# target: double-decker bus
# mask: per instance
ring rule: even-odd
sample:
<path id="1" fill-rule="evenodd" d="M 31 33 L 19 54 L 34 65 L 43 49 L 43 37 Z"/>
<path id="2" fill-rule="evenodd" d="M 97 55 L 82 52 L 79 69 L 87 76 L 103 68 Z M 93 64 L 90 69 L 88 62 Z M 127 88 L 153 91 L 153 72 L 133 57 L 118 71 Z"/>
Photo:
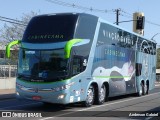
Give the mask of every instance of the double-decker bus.
<path id="1" fill-rule="evenodd" d="M 47 103 L 68 104 L 70 103 L 81 102 L 86 106 L 92 106 L 93 103 L 102 104 L 110 97 L 133 93 L 137 93 L 139 96 L 148 94 L 149 90 L 153 89 L 156 78 L 156 45 L 155 41 L 149 40 L 139 35 L 125 30 L 118 26 L 111 24 L 104 20 L 96 16 L 83 13 L 65 13 L 61 14 L 51 14 L 35 16 L 30 21 L 24 33 L 22 40 L 16 40 L 9 43 L 6 48 L 6 54 L 8 58 L 10 55 L 10 47 L 16 44 L 19 44 L 19 52 L 18 71 L 16 81 L 16 96 L 20 99 L 26 99 L 40 101 Z"/>

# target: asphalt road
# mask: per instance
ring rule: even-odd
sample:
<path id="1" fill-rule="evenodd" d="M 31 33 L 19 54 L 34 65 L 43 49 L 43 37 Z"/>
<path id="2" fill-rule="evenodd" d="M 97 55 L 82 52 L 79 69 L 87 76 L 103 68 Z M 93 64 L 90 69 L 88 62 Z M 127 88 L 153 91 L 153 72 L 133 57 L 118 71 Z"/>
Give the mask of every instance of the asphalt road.
<path id="1" fill-rule="evenodd" d="M 155 89 L 151 91 L 149 95 L 146 95 L 141 97 L 137 97 L 134 95 L 121 96 L 112 98 L 107 102 L 106 102 L 102 105 L 92 105 L 94 106 L 88 108 L 84 107 L 83 107 L 78 103 L 65 106 L 53 105 L 44 105 L 44 104 L 40 102 L 28 101 L 21 101 L 14 99 L 12 99 L 0 100 L 0 106 L 1 116 L 3 111 L 3 116 L 9 115 L 11 113 L 13 119 L 17 120 L 18 118 L 22 118 L 23 116 L 23 120 L 27 119 L 36 120 L 53 120 L 51 119 L 58 120 L 70 120 L 74 120 L 78 118 L 80 120 L 85 120 L 83 119 L 92 120 L 103 119 L 105 120 L 110 119 L 108 120 L 129 119 L 133 119 L 156 120 L 160 119 L 160 87 L 156 87 Z M 5 117 L 1 117 L 0 120 L 5 120 L 11 118 Z M 30 118 L 26 117 L 30 116 Z M 41 118 L 39 117 L 44 116 Z M 159 117 L 156 116 L 158 115 Z M 32 116 L 37 116 L 35 117 Z"/>

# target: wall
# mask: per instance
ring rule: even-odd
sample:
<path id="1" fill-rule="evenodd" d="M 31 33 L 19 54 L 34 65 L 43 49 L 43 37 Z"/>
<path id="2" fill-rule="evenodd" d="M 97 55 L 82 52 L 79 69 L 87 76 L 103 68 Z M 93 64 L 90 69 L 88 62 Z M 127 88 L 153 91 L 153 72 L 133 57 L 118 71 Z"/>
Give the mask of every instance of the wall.
<path id="1" fill-rule="evenodd" d="M 15 89 L 16 79 L 17 78 L 8 78 L 4 79 L 0 79 L 0 89 Z"/>

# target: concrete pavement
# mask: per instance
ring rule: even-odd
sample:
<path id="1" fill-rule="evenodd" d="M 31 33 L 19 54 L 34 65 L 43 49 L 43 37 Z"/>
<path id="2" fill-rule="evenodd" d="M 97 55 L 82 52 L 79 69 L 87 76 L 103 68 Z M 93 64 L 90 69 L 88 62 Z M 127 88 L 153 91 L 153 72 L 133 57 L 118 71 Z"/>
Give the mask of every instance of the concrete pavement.
<path id="1" fill-rule="evenodd" d="M 11 99 L 15 98 L 15 89 L 1 89 L 0 92 L 0 100 Z"/>

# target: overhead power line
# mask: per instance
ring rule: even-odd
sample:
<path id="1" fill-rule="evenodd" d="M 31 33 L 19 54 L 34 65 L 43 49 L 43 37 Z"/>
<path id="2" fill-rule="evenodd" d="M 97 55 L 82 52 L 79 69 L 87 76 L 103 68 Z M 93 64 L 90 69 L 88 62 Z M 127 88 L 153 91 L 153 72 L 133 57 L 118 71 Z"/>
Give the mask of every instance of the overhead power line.
<path id="1" fill-rule="evenodd" d="M 122 16 L 129 18 L 133 18 L 133 15 L 123 10 L 120 11 L 124 13 L 125 14 L 119 14 Z M 159 24 L 146 20 L 145 22 L 149 24 L 150 24 L 160 27 L 160 24 Z"/>
<path id="2" fill-rule="evenodd" d="M 73 4 L 66 2 L 64 2 L 60 0 L 45 0 L 45 1 L 55 4 L 67 7 L 71 7 L 77 9 L 79 9 L 87 11 L 96 12 L 107 13 L 111 13 L 112 11 L 112 13 L 116 11 L 118 9 L 112 10 L 98 9 L 97 9 L 93 7 L 86 7 L 79 5 L 73 3 Z M 118 14 L 124 17 L 131 18 L 132 20 L 133 16 L 132 18 L 133 15 L 132 14 L 125 11 L 121 9 L 120 8 L 120 12 L 123 12 Z M 151 24 L 157 26 L 159 26 L 160 28 L 160 24 L 159 24 L 146 20 L 146 23 Z"/>
<path id="3" fill-rule="evenodd" d="M 9 18 L 0 16 L 0 21 L 2 21 L 10 23 L 19 25 L 26 26 L 26 24 L 22 21 L 21 21 L 14 19 Z"/>
<path id="4" fill-rule="evenodd" d="M 160 24 L 154 23 L 150 21 L 146 20 L 146 22 L 153 25 L 158 26 L 160 27 Z"/>
<path id="5" fill-rule="evenodd" d="M 9 18 L 0 16 L 0 18 L 9 20 L 17 22 L 23 23 L 25 22 L 14 19 Z"/>
<path id="6" fill-rule="evenodd" d="M 112 12 L 112 10 L 107 10 L 97 9 L 93 7 L 86 7 L 79 5 L 73 3 L 73 4 L 65 2 L 58 0 L 45 0 L 48 2 L 56 4 L 67 7 L 70 7 L 83 10 L 87 11 L 100 12 L 105 13 Z"/>

